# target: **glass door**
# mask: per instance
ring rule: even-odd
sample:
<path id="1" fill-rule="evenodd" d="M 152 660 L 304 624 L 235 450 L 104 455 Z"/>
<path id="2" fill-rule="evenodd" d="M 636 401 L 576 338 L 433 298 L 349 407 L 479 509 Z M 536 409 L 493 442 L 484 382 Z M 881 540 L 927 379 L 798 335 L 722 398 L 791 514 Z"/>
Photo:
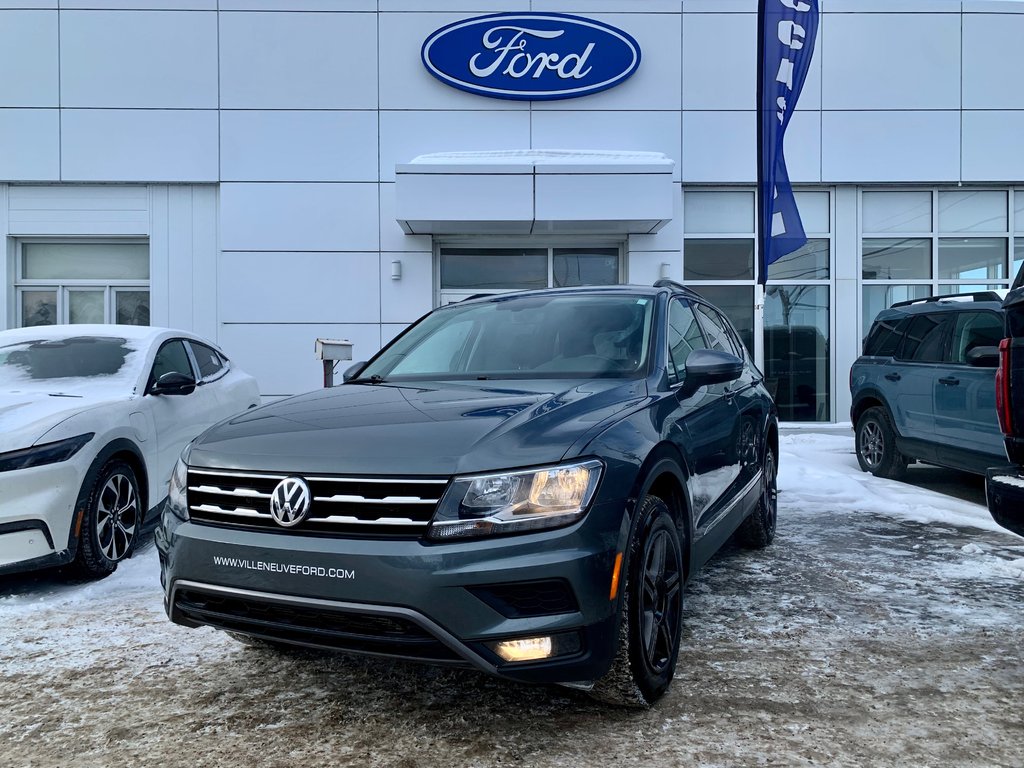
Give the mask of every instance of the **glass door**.
<path id="1" fill-rule="evenodd" d="M 541 288 L 586 285 L 614 285 L 623 281 L 622 246 L 613 244 L 589 247 L 571 243 L 561 246 L 531 247 L 480 247 L 454 242 L 440 245 L 437 250 L 437 284 L 439 288 L 438 302 L 442 305 L 463 300 L 472 296 Z"/>

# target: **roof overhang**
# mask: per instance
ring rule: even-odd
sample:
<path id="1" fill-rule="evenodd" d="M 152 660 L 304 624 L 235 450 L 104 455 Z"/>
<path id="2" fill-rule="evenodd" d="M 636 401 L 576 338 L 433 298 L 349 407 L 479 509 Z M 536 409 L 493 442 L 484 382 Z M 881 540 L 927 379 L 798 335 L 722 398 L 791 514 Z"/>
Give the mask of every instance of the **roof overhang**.
<path id="1" fill-rule="evenodd" d="M 674 161 L 661 153 L 552 150 L 513 150 L 505 151 L 442 153 L 419 156 L 409 163 L 396 165 L 396 219 L 406 234 L 649 234 L 657 231 L 673 217 L 673 179 Z"/>

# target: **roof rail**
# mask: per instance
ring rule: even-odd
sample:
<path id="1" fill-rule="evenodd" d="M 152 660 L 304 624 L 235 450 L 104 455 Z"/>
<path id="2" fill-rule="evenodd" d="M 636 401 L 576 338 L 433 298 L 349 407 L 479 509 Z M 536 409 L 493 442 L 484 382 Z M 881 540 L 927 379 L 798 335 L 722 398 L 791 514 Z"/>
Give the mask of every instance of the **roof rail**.
<path id="1" fill-rule="evenodd" d="M 948 300 L 965 300 L 969 299 L 974 302 L 987 301 L 1002 301 L 1004 298 L 995 291 L 981 291 L 965 293 L 935 296 L 902 301 L 892 304 L 890 308 L 909 306 L 918 304 L 931 303 Z"/>
<path id="2" fill-rule="evenodd" d="M 661 278 L 654 282 L 653 287 L 658 288 L 671 288 L 681 292 L 689 296 L 703 300 L 703 297 L 695 290 L 676 281 L 669 278 Z"/>

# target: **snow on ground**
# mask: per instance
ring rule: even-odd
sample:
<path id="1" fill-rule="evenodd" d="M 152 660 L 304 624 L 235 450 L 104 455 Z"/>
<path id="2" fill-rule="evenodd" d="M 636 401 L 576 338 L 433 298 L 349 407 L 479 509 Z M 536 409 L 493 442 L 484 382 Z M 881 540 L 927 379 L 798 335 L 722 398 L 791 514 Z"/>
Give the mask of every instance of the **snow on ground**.
<path id="1" fill-rule="evenodd" d="M 859 472 L 850 435 L 797 433 L 782 437 L 779 532 L 774 546 L 755 553 L 728 546 L 691 582 L 687 594 L 680 662 L 670 694 L 647 713 L 609 709 L 571 691 L 513 685 L 472 672 L 325 655 L 247 648 L 211 629 L 190 630 L 169 624 L 163 613 L 156 554 L 151 544 L 101 582 L 69 584 L 51 574 L 0 578 L 0 766 L 198 765 L 341 765 L 416 768 L 466 766 L 747 766 L 1024 765 L 1024 728 L 1019 717 L 1024 684 L 1024 540 L 993 525 L 983 506 Z"/>
<path id="2" fill-rule="evenodd" d="M 1024 545 L 1024 540 L 998 525 L 984 506 L 912 485 L 876 477 L 860 470 L 851 436 L 843 435 L 797 433 L 782 436 L 780 443 L 780 470 L 778 483 L 782 508 L 803 514 L 817 514 L 827 509 L 829 514 L 868 515 L 927 524 L 940 532 L 950 530 L 944 526 L 996 532 L 1000 541 Z M 972 542 L 964 545 L 947 560 L 929 568 L 936 575 L 960 576 L 973 579 L 1008 578 L 1024 580 L 1024 559 L 995 553 L 990 546 Z"/>
<path id="3" fill-rule="evenodd" d="M 856 458 L 852 436 L 842 435 L 796 433 L 781 437 L 779 490 L 790 495 L 799 504 L 812 510 L 827 507 L 830 511 L 851 514 L 869 513 L 926 523 L 941 523 L 1006 533 L 992 518 L 985 507 L 906 484 L 896 483 L 861 471 Z"/>

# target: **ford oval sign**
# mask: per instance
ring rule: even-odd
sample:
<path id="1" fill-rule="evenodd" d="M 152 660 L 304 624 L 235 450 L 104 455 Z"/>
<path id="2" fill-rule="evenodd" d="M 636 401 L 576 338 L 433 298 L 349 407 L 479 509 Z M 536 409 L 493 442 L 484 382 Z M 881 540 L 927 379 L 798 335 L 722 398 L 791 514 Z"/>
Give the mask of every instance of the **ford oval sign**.
<path id="1" fill-rule="evenodd" d="M 550 100 L 574 98 L 598 92 L 620 84 L 632 75 L 639 66 L 641 55 L 637 42 L 628 34 L 607 24 L 580 17 L 554 13 L 524 13 L 487 15 L 457 22 L 436 30 L 423 44 L 421 54 L 424 65 L 433 76 L 452 87 L 488 97 L 522 100 Z"/>

